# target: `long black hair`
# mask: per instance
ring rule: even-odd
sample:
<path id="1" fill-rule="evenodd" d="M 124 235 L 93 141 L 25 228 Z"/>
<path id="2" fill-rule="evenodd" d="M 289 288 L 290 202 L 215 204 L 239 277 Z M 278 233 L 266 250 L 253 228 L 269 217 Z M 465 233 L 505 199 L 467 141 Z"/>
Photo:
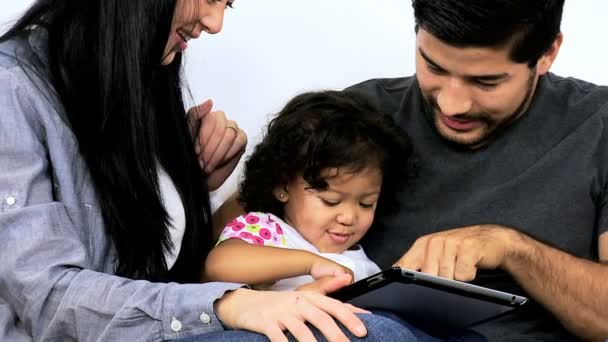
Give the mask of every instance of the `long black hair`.
<path id="1" fill-rule="evenodd" d="M 239 200 L 247 211 L 270 212 L 282 218 L 284 204 L 274 197 L 273 188 L 285 186 L 300 175 L 313 189 L 324 190 L 329 185 L 322 171 L 328 168 L 343 168 L 349 172 L 356 173 L 371 167 L 378 167 L 382 175 L 382 184 L 377 210 L 382 213 L 397 210 L 399 193 L 415 173 L 415 165 L 412 146 L 408 137 L 389 115 L 383 112 L 364 94 L 353 91 L 322 91 L 305 93 L 295 97 L 272 119 L 267 128 L 266 134 L 245 163 L 243 180 L 240 185 Z"/>
<path id="2" fill-rule="evenodd" d="M 44 30 L 47 62 L 30 66 L 47 80 L 49 90 L 58 98 L 67 123 L 72 129 L 95 186 L 106 229 L 117 251 L 116 274 L 136 279 L 167 280 L 185 282 L 197 280 L 201 265 L 211 246 L 211 216 L 206 178 L 198 166 L 188 125 L 182 96 L 181 59 L 179 53 L 171 65 L 161 66 L 161 58 L 168 39 L 176 0 L 38 0 L 0 40 L 4 41 Z M 158 163 L 164 168 L 176 186 L 184 206 L 186 218 L 186 228 L 180 253 L 175 265 L 168 271 L 164 256 L 172 246 L 168 229 L 169 218 L 161 199 L 158 181 Z"/>

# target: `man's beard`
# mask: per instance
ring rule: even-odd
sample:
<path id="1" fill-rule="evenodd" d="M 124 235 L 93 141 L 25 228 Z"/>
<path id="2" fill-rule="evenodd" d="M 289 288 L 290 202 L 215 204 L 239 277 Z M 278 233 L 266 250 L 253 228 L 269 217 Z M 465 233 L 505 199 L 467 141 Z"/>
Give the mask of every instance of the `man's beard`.
<path id="1" fill-rule="evenodd" d="M 453 118 L 465 121 L 476 121 L 482 123 L 483 130 L 480 136 L 473 140 L 466 140 L 457 136 L 447 136 L 441 133 L 437 125 L 438 116 L 440 111 L 436 98 L 423 94 L 425 112 L 430 115 L 434 121 L 435 127 L 440 136 L 447 141 L 473 149 L 480 147 L 486 144 L 500 133 L 509 125 L 522 115 L 526 111 L 534 92 L 535 69 L 532 69 L 527 84 L 526 93 L 522 101 L 514 112 L 504 117 L 497 119 L 485 112 L 471 113 L 466 113 L 454 115 Z"/>

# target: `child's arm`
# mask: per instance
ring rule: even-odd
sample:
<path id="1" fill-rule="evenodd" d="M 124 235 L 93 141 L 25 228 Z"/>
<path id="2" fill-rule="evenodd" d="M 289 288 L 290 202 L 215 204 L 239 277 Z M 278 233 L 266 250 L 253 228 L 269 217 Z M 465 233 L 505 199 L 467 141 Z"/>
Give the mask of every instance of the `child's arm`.
<path id="1" fill-rule="evenodd" d="M 222 242 L 211 251 L 207 258 L 205 265 L 206 278 L 211 281 L 237 282 L 251 284 L 274 282 L 280 279 L 309 274 L 314 254 L 300 250 L 292 250 L 275 247 L 254 245 L 238 239 L 229 239 Z"/>
<path id="2" fill-rule="evenodd" d="M 347 273 L 353 275 L 351 270 L 332 261 L 308 251 L 278 247 L 283 246 L 287 247 L 290 243 L 286 238 L 283 228 L 268 214 L 252 212 L 245 215 L 238 216 L 226 225 L 220 236 L 220 242 L 208 255 L 203 272 L 203 281 L 220 281 L 244 283 L 254 285 L 267 285 L 282 279 L 305 275 L 310 275 L 316 279 L 323 276 L 336 275 Z"/>
<path id="3" fill-rule="evenodd" d="M 239 239 L 229 239 L 222 242 L 211 251 L 205 263 L 204 281 L 218 281 L 244 283 L 253 285 L 273 283 L 279 280 L 304 275 L 312 275 L 316 277 L 348 273 L 352 275 L 351 270 L 332 261 L 307 251 L 266 246 L 253 245 Z"/>
<path id="4" fill-rule="evenodd" d="M 240 215 L 244 215 L 244 210 L 238 201 L 238 192 L 235 192 L 213 213 L 213 217 L 212 221 L 213 225 L 212 232 L 213 236 L 213 240 L 216 241 L 222 232 L 227 223 Z"/>

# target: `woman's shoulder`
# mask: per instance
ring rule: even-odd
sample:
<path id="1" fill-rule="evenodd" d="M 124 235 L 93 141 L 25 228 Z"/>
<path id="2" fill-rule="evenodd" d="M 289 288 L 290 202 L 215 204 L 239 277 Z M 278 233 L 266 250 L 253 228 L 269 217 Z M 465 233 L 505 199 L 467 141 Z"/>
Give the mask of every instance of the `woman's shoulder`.
<path id="1" fill-rule="evenodd" d="M 41 40 L 33 33 L 15 36 L 0 43 L 0 100 L 2 104 L 3 120 L 26 120 L 34 127 L 38 125 L 42 126 L 62 124 L 56 120 L 61 107 L 46 75 L 46 69 L 40 53 L 35 46 L 35 42 Z"/>
<path id="2" fill-rule="evenodd" d="M 34 92 L 29 92 L 31 96 L 41 95 L 48 96 L 51 87 L 48 78 L 48 65 L 45 51 L 46 41 L 46 33 L 41 29 L 34 29 L 15 35 L 0 42 L 0 70 L 3 78 L 9 78 L 13 86 L 18 85 L 22 87 L 30 87 L 38 90 Z"/>
<path id="3" fill-rule="evenodd" d="M 31 30 L 29 31 L 14 35 L 0 42 L 0 69 L 14 72 L 17 74 L 41 62 L 41 54 L 38 45 L 44 40 L 44 36 L 39 32 L 35 30 Z"/>

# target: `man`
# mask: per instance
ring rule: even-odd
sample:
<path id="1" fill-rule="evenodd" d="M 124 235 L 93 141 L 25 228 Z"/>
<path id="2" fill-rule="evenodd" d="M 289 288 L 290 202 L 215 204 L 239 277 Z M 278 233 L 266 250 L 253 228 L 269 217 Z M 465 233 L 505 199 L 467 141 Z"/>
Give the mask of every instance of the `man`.
<path id="1" fill-rule="evenodd" d="M 564 0 L 412 0 L 416 21 L 416 75 L 406 78 L 371 80 L 352 87 L 374 96 L 385 111 L 391 113 L 411 138 L 418 156 L 418 177 L 404 190 L 399 214 L 383 216 L 380 202 L 375 223 L 362 242 L 368 255 L 382 267 L 396 265 L 529 296 L 532 300 L 524 308 L 472 328 L 490 341 L 567 340 L 587 339 L 604 341 L 608 336 L 608 134 L 608 90 L 579 80 L 562 78 L 548 72 L 564 40 L 559 29 Z M 225 222 L 235 209 L 233 201 L 218 216 Z"/>
<path id="2" fill-rule="evenodd" d="M 564 0 L 412 0 L 416 22 L 416 75 L 407 78 L 371 80 L 352 87 L 372 95 L 386 112 L 391 113 L 412 139 L 418 158 L 418 177 L 404 190 L 400 212 L 392 216 L 379 214 L 364 241 L 364 249 L 383 268 L 392 264 L 437 275 L 527 295 L 533 300 L 522 309 L 473 328 L 491 341 L 607 339 L 608 332 L 608 89 L 574 79 L 559 77 L 548 72 L 559 51 L 562 40 L 560 25 Z"/>

